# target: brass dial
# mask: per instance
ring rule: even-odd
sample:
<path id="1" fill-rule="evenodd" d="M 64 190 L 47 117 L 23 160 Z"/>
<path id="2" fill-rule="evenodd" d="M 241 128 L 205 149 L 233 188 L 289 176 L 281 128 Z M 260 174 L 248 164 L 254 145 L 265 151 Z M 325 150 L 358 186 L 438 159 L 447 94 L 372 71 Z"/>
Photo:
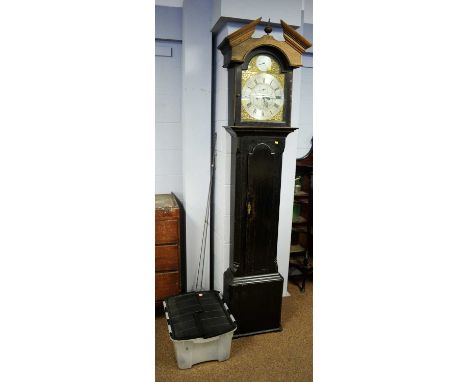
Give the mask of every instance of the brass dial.
<path id="1" fill-rule="evenodd" d="M 242 70 L 241 93 L 241 121 L 254 121 L 279 122 L 284 120 L 285 95 L 284 88 L 285 78 L 276 59 L 268 54 L 260 54 L 253 57 L 250 61 L 247 70 Z"/>
<path id="2" fill-rule="evenodd" d="M 283 109 L 284 99 L 284 90 L 278 80 L 273 75 L 266 73 L 259 73 L 250 77 L 246 82 L 242 90 L 242 103 L 245 110 L 251 117 L 257 120 L 271 120 Z"/>

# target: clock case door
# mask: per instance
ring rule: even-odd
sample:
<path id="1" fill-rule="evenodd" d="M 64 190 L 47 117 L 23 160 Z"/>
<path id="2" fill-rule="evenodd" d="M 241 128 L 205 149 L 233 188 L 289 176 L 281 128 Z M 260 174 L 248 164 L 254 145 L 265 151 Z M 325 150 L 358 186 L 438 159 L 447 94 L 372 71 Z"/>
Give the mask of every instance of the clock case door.
<path id="1" fill-rule="evenodd" d="M 286 127 L 290 126 L 291 114 L 292 75 L 292 68 L 289 67 L 285 58 L 277 49 L 266 46 L 254 49 L 247 55 L 243 63 L 229 67 L 228 74 L 228 88 L 230 89 L 228 97 L 229 106 L 228 117 L 228 121 L 229 125 L 241 126 L 272 127 Z M 278 62 L 282 72 L 285 76 L 284 91 L 284 110 L 283 121 L 279 122 L 267 121 L 241 121 L 241 112 L 242 104 L 241 100 L 242 90 L 242 71 L 248 69 L 249 63 L 253 57 L 261 54 L 270 55 Z"/>
<path id="2" fill-rule="evenodd" d="M 227 130 L 232 135 L 231 183 L 234 187 L 233 198 L 231 205 L 231 236 L 234 244 L 230 256 L 231 271 L 235 277 L 259 275 L 278 272 L 277 259 L 277 245 L 281 183 L 282 157 L 285 145 L 285 137 L 290 132 L 283 129 L 277 134 L 269 134 L 265 133 L 259 137 L 256 130 L 231 127 Z"/>

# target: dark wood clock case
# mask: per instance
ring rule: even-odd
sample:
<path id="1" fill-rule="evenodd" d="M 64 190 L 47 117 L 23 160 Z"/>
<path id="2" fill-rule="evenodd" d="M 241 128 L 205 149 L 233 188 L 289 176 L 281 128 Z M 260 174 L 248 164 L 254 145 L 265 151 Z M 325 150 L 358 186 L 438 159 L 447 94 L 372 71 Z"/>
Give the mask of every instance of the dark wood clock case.
<path id="1" fill-rule="evenodd" d="M 231 240 L 230 265 L 224 274 L 224 284 L 223 297 L 235 318 L 238 326 L 235 337 L 281 330 L 281 309 L 284 278 L 278 271 L 277 256 L 277 245 L 282 165 L 282 157 L 287 135 L 296 129 L 290 126 L 292 83 L 292 70 L 301 65 L 301 53 L 311 44 L 288 25 L 281 20 L 285 41 L 279 41 L 270 36 L 266 28 L 267 35 L 260 38 L 251 38 L 259 18 L 225 38 L 219 47 L 224 56 L 224 67 L 228 68 L 229 109 L 226 129 L 231 136 L 231 183 L 234 187 L 231 203 Z M 246 69 L 251 58 L 260 53 L 271 55 L 278 61 L 285 76 L 284 97 L 284 119 L 279 122 L 253 121 L 245 122 L 241 121 L 241 86 L 242 70 Z"/>

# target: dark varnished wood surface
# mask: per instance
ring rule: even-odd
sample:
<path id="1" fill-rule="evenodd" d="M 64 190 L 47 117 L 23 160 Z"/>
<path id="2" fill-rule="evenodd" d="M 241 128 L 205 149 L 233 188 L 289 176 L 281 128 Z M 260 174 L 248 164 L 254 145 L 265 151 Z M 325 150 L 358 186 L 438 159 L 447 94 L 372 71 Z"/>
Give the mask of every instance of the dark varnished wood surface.
<path id="1" fill-rule="evenodd" d="M 229 126 L 228 130 L 232 136 L 232 152 L 234 156 L 231 162 L 231 173 L 235 191 L 235 199 L 231 206 L 233 244 L 230 255 L 230 268 L 224 273 L 224 297 L 238 323 L 237 336 L 273 331 L 281 329 L 281 312 L 283 277 L 278 273 L 277 258 L 277 246 L 282 159 L 286 136 L 295 129 L 287 127 L 277 128 L 256 127 L 252 129 Z"/>
<path id="2" fill-rule="evenodd" d="M 271 273 L 277 271 L 276 254 L 276 240 L 278 233 L 278 221 L 279 211 L 277 207 L 279 203 L 279 188 L 275 187 L 277 184 L 277 174 L 278 162 L 282 162 L 280 155 L 276 155 L 270 146 L 266 143 L 262 143 L 254 146 L 247 156 L 247 203 L 250 208 L 247 212 L 246 237 L 247 246 L 246 247 L 246 273 L 250 274 L 261 273 Z"/>
<path id="3" fill-rule="evenodd" d="M 239 128 L 230 126 L 226 128 L 232 136 L 232 144 L 231 151 L 234 156 L 231 161 L 231 180 L 235 190 L 235 199 L 231 206 L 231 223 L 232 235 L 234 244 L 230 256 L 230 266 L 235 276 L 242 276 L 277 272 L 277 245 L 282 158 L 286 136 L 295 128 L 266 128 L 258 129 Z"/>

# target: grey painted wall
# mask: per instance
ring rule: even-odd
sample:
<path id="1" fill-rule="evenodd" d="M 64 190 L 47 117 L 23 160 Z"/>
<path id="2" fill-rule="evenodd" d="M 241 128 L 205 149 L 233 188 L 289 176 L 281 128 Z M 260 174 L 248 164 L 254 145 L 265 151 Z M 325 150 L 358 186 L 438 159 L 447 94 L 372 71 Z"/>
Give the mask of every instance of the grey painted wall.
<path id="1" fill-rule="evenodd" d="M 266 21 L 271 17 L 271 22 L 279 23 L 280 19 L 287 21 L 290 25 L 301 26 L 301 20 L 302 0 L 259 0 L 255 1 L 249 0 L 213 0 L 215 4 L 212 23 L 214 26 L 220 17 L 227 17 L 251 20 L 261 17 Z"/>
<path id="2" fill-rule="evenodd" d="M 298 121 L 298 129 L 297 158 L 300 158 L 306 155 L 309 151 L 311 147 L 311 141 L 313 134 L 312 117 L 313 113 L 312 80 L 313 80 L 312 55 L 313 47 L 310 47 L 303 56 L 303 66 L 295 71 L 300 79 L 300 101 L 298 107 L 299 114 Z M 312 30 L 313 32 L 312 24 L 305 22 L 307 13 L 305 9 L 302 13 L 302 17 L 303 21 L 301 27 L 297 30 L 312 43 L 313 39 Z M 312 6 L 312 1 L 310 0 L 309 1 L 305 1 L 304 6 Z"/>
<path id="3" fill-rule="evenodd" d="M 182 8 L 178 7 L 160 6 L 156 6 L 155 18 L 156 38 L 159 39 L 165 39 L 182 40 Z"/>
<path id="4" fill-rule="evenodd" d="M 196 276 L 203 234 L 210 178 L 211 136 L 211 54 L 212 50 L 210 26 L 211 22 L 211 0 L 185 0 L 183 6 L 182 29 L 183 48 L 182 63 L 182 148 L 183 188 L 186 216 L 187 282 L 187 286 L 190 291 Z M 205 269 L 203 277 L 205 289 L 209 288 L 209 269 L 210 239 L 208 230 L 208 235 L 206 239 Z"/>
<path id="5" fill-rule="evenodd" d="M 155 189 L 156 193 L 167 193 L 174 192 L 178 198 L 183 199 L 182 180 L 182 151 L 181 128 L 181 59 L 182 47 L 181 43 L 176 42 L 156 41 L 155 73 L 156 88 L 155 98 L 156 104 L 155 121 Z"/>
<path id="6" fill-rule="evenodd" d="M 162 7 L 156 6 L 155 83 L 155 185 L 155 193 L 167 193 L 174 192 L 179 199 L 183 200 L 182 175 L 182 132 L 181 125 L 182 53 L 182 45 L 180 41 L 182 34 L 182 8 Z M 161 41 L 160 39 L 167 39 L 173 41 Z"/>
<path id="7" fill-rule="evenodd" d="M 313 127 L 312 122 L 313 110 L 312 105 L 313 99 L 312 84 L 313 86 L 312 65 L 312 55 L 305 55 L 303 58 L 303 63 L 304 67 L 300 68 L 301 74 L 300 110 L 299 121 L 298 127 L 299 127 L 298 135 L 297 154 L 297 158 L 300 158 L 306 155 L 310 149 L 310 144 L 313 134 Z"/>
<path id="8" fill-rule="evenodd" d="M 232 6 L 223 1 L 212 0 L 185 0 L 183 8 L 169 7 L 156 7 L 156 23 L 157 51 L 160 55 L 156 56 L 156 192 L 175 192 L 182 200 L 186 209 L 187 251 L 187 286 L 190 291 L 196 275 L 201 244 L 208 192 L 210 167 L 211 131 L 211 106 L 215 108 L 215 128 L 218 135 L 216 145 L 217 162 L 215 182 L 214 229 L 214 288 L 222 291 L 223 274 L 229 264 L 229 252 L 231 241 L 229 229 L 230 213 L 230 138 L 223 128 L 227 123 L 227 71 L 222 66 L 222 55 L 217 49 L 213 53 L 211 42 L 211 28 L 216 15 Z M 294 71 L 292 125 L 300 129 L 288 137 L 284 154 L 278 245 L 278 261 L 280 273 L 287 279 L 294 184 L 295 160 L 309 150 L 312 133 L 312 68 L 301 68 Z M 228 34 L 238 29 L 242 23 L 229 22 L 219 32 L 217 44 Z M 207 237 L 204 278 L 204 287 L 209 287 L 209 237 Z M 211 90 L 211 54 L 216 54 L 216 87 Z M 287 15 L 294 11 L 294 20 L 304 20 L 304 14 L 299 6 L 293 10 L 292 3 L 288 3 Z M 312 25 L 303 24 L 299 31 L 311 40 Z M 312 66 L 312 55 L 304 56 L 304 66 Z M 263 36 L 263 27 L 258 27 L 253 37 Z M 282 39 L 282 32 L 276 28 L 273 33 L 275 38 Z M 211 105 L 211 91 L 217 91 L 215 104 Z M 248 16 L 243 9 L 241 15 L 237 10 L 231 17 Z M 293 22 L 278 11 L 277 16 Z M 250 19 L 259 17 L 254 11 Z M 287 282 L 283 294 L 287 294 Z M 172 57 L 164 56 L 170 51 Z M 183 40 L 179 41 L 160 41 L 167 40 Z"/>

